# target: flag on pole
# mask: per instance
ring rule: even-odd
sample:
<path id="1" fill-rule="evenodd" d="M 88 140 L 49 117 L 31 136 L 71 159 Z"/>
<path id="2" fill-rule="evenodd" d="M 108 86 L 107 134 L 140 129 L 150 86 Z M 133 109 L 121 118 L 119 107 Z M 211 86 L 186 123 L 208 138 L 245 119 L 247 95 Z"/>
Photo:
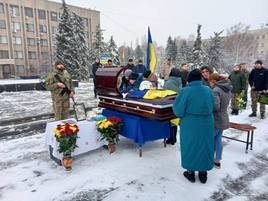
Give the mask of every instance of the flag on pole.
<path id="1" fill-rule="evenodd" d="M 148 27 L 148 37 L 147 52 L 147 64 L 146 66 L 147 70 L 151 70 L 151 72 L 154 72 L 155 71 L 156 59 L 155 51 L 150 31 L 150 27 Z"/>

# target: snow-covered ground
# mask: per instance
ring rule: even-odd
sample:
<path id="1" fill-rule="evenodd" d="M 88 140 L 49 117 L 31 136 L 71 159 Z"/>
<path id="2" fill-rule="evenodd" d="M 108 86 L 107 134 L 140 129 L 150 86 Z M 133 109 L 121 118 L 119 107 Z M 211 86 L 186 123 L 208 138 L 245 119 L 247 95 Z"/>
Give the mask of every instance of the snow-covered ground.
<path id="1" fill-rule="evenodd" d="M 262 120 L 255 118 L 250 119 L 246 116 L 250 113 L 249 109 L 244 111 L 238 116 L 231 116 L 231 121 L 254 124 L 257 128 L 255 133 L 253 150 L 245 155 L 245 144 L 234 141 L 225 140 L 222 168 L 210 170 L 207 184 L 202 184 L 198 181 L 193 184 L 187 181 L 182 174 L 184 170 L 180 167 L 180 153 L 178 144 L 164 148 L 162 140 L 146 143 L 143 149 L 144 153 L 142 158 L 138 157 L 137 147 L 128 139 L 122 138 L 118 145 L 117 153 L 110 155 L 102 148 L 74 159 L 72 172 L 67 172 L 50 159 L 45 144 L 45 133 L 11 140 L 0 140 L 0 200 L 7 201 L 74 201 L 83 200 L 126 201 L 130 200 L 145 201 L 179 201 L 218 200 L 241 201 L 268 200 L 268 119 Z M 49 92 L 30 92 L 0 93 L 1 104 L 0 117 L 6 119 L 27 116 L 35 114 L 50 112 L 52 107 Z M 78 101 L 84 102 L 89 106 L 96 101 L 92 97 L 92 84 L 82 84 L 77 90 L 77 97 L 81 95 Z M 242 132 L 231 130 L 224 131 L 226 135 L 238 137 L 245 140 L 246 134 Z"/>
<path id="2" fill-rule="evenodd" d="M 52 104 L 50 92 L 46 91 L 24 91 L 20 92 L 4 92 L 0 93 L 0 114 L 1 120 L 7 120 L 16 118 L 20 118 L 37 115 L 51 113 L 52 111 Z M 79 83 L 79 87 L 75 89 L 76 94 L 75 97 L 76 101 L 85 103 L 85 107 L 93 106 L 97 106 L 97 99 L 94 98 L 93 91 L 93 82 L 87 83 Z"/>

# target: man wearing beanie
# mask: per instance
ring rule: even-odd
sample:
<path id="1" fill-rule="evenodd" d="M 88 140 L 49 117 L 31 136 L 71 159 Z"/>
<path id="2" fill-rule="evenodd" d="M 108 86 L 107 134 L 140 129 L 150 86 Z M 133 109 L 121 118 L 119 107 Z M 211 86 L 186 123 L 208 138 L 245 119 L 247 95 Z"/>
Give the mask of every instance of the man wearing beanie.
<path id="1" fill-rule="evenodd" d="M 268 89 L 268 70 L 262 66 L 263 64 L 261 60 L 257 60 L 255 63 L 255 67 L 251 72 L 249 76 L 249 84 L 251 88 L 251 97 L 252 103 L 251 108 L 252 106 L 252 113 L 248 116 L 251 117 L 256 117 L 257 115 L 257 102 L 259 98 L 262 93 L 266 93 Z M 261 119 L 264 119 L 265 117 L 265 106 L 264 104 L 260 104 L 260 107 Z"/>
<path id="2" fill-rule="evenodd" d="M 182 167 L 187 170 L 182 174 L 191 182 L 195 182 L 195 171 L 198 171 L 198 176 L 201 183 L 206 183 L 207 179 L 207 171 L 213 169 L 214 153 L 214 119 L 213 115 L 214 99 L 211 89 L 203 85 L 201 72 L 199 69 L 195 69 L 188 74 L 188 84 L 186 87 L 182 88 L 173 105 L 173 112 L 180 120 L 180 131 L 181 163 Z"/>
<path id="3" fill-rule="evenodd" d="M 130 58 L 128 61 L 128 64 L 125 66 L 124 71 L 126 71 L 128 69 L 132 70 L 134 72 L 135 71 L 135 67 L 133 59 Z"/>
<path id="4" fill-rule="evenodd" d="M 202 78 L 203 84 L 209 87 L 210 87 L 208 80 L 211 73 L 212 75 L 213 71 L 209 66 L 202 66 L 200 69 L 202 74 Z"/>
<path id="5" fill-rule="evenodd" d="M 46 80 L 46 89 L 50 91 L 51 91 L 52 102 L 53 104 L 53 109 L 55 117 L 55 120 L 63 120 L 68 118 L 69 113 L 70 101 L 70 97 L 74 97 L 74 88 L 70 74 L 66 71 L 64 67 L 64 63 L 61 61 L 56 61 L 54 67 L 55 65 L 54 71 L 48 75 L 48 77 Z"/>
<path id="6" fill-rule="evenodd" d="M 138 90 L 141 82 L 142 82 L 143 78 L 143 76 L 137 73 L 133 72 L 129 75 L 128 80 L 128 84 L 129 82 L 128 86 L 120 90 L 121 93 L 127 93 L 131 90 Z"/>

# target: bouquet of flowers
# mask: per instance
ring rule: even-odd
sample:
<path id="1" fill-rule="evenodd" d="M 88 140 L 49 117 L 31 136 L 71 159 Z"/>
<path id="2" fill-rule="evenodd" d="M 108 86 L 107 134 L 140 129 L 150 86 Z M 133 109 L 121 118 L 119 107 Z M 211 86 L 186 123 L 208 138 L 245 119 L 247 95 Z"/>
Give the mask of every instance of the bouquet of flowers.
<path id="1" fill-rule="evenodd" d="M 237 100 L 240 109 L 246 109 L 246 100 L 245 102 L 244 98 L 246 95 L 244 89 L 237 97 L 236 102 Z"/>
<path id="2" fill-rule="evenodd" d="M 120 118 L 112 116 L 97 122 L 97 129 L 101 134 L 101 140 L 105 140 L 109 142 L 110 143 L 115 143 L 119 140 L 119 136 L 118 138 L 122 125 L 122 121 Z"/>
<path id="3" fill-rule="evenodd" d="M 77 146 L 76 143 L 77 138 L 78 138 L 77 134 L 79 131 L 78 125 L 66 123 L 64 124 L 59 124 L 55 129 L 54 127 L 55 136 L 58 143 L 59 141 L 59 147 L 58 149 L 59 153 L 63 153 L 64 156 L 68 155 L 72 155 L 71 154 Z"/>

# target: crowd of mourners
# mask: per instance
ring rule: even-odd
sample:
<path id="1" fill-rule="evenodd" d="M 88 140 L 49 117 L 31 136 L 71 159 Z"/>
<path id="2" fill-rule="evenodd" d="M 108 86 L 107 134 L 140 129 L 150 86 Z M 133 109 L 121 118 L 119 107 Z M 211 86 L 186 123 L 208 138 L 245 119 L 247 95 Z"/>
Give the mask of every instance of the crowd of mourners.
<path id="1" fill-rule="evenodd" d="M 225 76 L 213 71 L 212 67 L 206 66 L 189 71 L 188 66 L 185 62 L 178 67 L 173 66 L 169 58 L 161 70 L 159 77 L 164 80 L 164 84 L 161 88 L 176 91 L 178 95 L 173 105 L 173 112 L 180 120 L 180 133 L 181 163 L 184 170 L 183 175 L 191 182 L 195 182 L 195 172 L 198 171 L 198 177 L 202 184 L 207 182 L 207 171 L 213 168 L 220 168 L 221 164 L 223 147 L 222 142 L 222 135 L 224 130 L 229 128 L 229 102 L 231 102 L 231 115 L 239 115 L 239 111 L 246 108 L 248 100 L 248 93 L 250 88 L 252 114 L 248 117 L 257 117 L 257 106 L 259 97 L 263 94 L 267 94 L 268 86 L 268 70 L 264 68 L 261 60 L 257 60 L 252 70 L 248 71 L 246 62 L 234 66 L 232 71 L 229 76 Z M 139 90 L 143 83 L 150 83 L 149 88 L 154 89 L 158 88 L 158 76 L 146 68 L 140 59 L 135 66 L 133 59 L 129 59 L 128 63 L 124 68 L 122 81 L 119 89 L 122 94 L 127 93 L 133 90 Z M 96 71 L 101 65 L 98 57 L 93 65 L 93 80 L 95 80 Z M 265 105 L 260 103 L 260 118 L 265 120 Z M 168 138 L 167 143 L 170 143 Z"/>

